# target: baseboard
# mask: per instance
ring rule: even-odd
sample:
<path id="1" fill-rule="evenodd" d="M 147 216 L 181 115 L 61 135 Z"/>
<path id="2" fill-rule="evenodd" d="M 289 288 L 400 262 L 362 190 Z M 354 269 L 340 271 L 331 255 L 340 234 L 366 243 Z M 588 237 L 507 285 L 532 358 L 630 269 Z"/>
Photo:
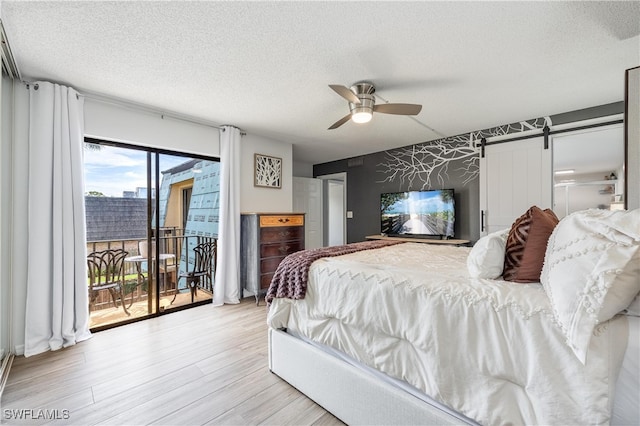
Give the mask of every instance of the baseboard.
<path id="1" fill-rule="evenodd" d="M 3 359 L 0 368 L 0 400 L 7 381 L 14 357 L 14 354 L 7 354 Z"/>
<path id="2" fill-rule="evenodd" d="M 25 347 L 24 344 L 22 345 L 16 345 L 15 348 L 15 355 L 19 356 L 24 355 L 24 351 Z"/>

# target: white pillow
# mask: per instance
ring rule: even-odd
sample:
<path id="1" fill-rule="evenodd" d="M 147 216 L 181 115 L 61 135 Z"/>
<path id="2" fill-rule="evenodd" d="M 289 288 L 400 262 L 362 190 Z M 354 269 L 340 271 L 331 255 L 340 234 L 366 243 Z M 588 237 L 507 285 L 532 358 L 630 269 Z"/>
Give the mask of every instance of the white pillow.
<path id="1" fill-rule="evenodd" d="M 627 308 L 624 313 L 627 315 L 634 316 L 640 316 L 640 292 L 634 299 L 630 305 Z"/>
<path id="2" fill-rule="evenodd" d="M 587 352 L 592 334 L 597 324 L 604 322 L 626 309 L 640 291 L 639 267 L 640 235 L 640 209 L 630 211 L 587 210 L 574 213 L 562 219 L 553 232 L 548 242 L 542 274 L 541 281 L 554 309 L 554 314 L 561 327 L 569 345 L 582 363 L 586 363 Z"/>
<path id="3" fill-rule="evenodd" d="M 474 278 L 478 278 L 495 279 L 501 276 L 503 272 L 506 242 L 509 233 L 509 229 L 505 229 L 487 235 L 479 239 L 473 247 L 470 252 L 467 259 L 467 265 L 470 276 Z"/>

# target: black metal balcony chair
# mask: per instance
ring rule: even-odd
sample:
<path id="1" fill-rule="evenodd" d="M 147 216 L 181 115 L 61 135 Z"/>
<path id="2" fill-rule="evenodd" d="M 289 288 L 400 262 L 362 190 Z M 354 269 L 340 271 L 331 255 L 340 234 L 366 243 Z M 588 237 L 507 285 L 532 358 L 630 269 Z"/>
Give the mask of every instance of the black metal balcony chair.
<path id="1" fill-rule="evenodd" d="M 179 283 L 181 278 L 185 278 L 187 287 L 191 293 L 191 302 L 193 303 L 197 294 L 198 287 L 213 293 L 213 276 L 215 272 L 215 265 L 217 253 L 217 239 L 212 241 L 201 243 L 194 247 L 194 268 L 190 271 L 181 272 L 178 277 L 177 291 L 171 302 L 172 304 L 180 290 Z"/>
<path id="2" fill-rule="evenodd" d="M 89 284 L 89 291 L 90 305 L 94 305 L 100 291 L 104 290 L 108 291 L 115 307 L 118 308 L 117 298 L 119 298 L 123 309 L 126 314 L 130 315 L 124 302 L 124 289 L 125 283 L 124 260 L 128 255 L 127 251 L 120 249 L 111 249 L 107 250 L 92 252 L 87 257 Z"/>

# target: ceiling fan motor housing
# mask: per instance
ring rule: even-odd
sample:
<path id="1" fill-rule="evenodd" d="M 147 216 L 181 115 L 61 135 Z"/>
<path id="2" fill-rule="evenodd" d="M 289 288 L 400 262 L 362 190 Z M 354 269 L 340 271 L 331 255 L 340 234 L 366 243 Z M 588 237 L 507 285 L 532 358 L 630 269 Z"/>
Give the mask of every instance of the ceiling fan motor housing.
<path id="1" fill-rule="evenodd" d="M 349 106 L 351 114 L 366 113 L 372 114 L 375 103 L 375 98 L 372 93 L 375 93 L 375 87 L 373 84 L 365 82 L 355 83 L 349 90 L 353 91 L 360 100 L 360 104 L 349 102 Z"/>

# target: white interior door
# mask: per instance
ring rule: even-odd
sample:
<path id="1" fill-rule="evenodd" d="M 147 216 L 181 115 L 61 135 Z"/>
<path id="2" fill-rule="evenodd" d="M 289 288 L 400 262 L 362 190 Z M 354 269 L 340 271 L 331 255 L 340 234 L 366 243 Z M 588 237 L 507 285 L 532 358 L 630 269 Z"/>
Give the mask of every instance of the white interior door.
<path id="1" fill-rule="evenodd" d="M 293 177 L 293 210 L 296 212 L 305 212 L 305 249 L 311 249 L 323 246 L 323 225 L 322 221 L 323 213 L 323 191 L 321 179 L 298 177 Z"/>
<path id="2" fill-rule="evenodd" d="M 345 237 L 344 233 L 345 227 L 344 187 L 344 182 L 329 180 L 328 182 L 329 213 L 328 228 L 328 246 L 335 246 L 345 244 Z"/>
<path id="3" fill-rule="evenodd" d="M 543 209 L 552 208 L 552 162 L 551 149 L 544 149 L 543 137 L 485 146 L 485 157 L 480 159 L 480 181 L 481 235 L 510 227 L 514 221 L 534 204 Z"/>

